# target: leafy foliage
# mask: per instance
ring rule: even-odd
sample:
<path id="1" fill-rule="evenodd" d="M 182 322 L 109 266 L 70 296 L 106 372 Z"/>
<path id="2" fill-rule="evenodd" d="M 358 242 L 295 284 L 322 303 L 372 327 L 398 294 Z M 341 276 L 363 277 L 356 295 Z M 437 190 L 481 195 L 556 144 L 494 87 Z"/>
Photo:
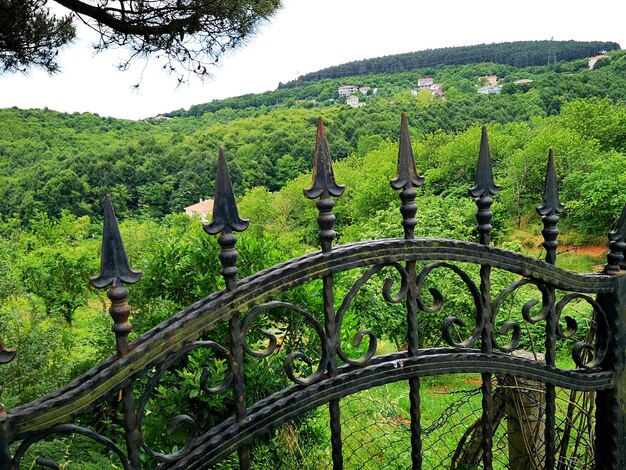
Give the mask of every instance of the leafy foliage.
<path id="1" fill-rule="evenodd" d="M 0 72 L 26 71 L 30 66 L 38 66 L 51 73 L 58 71 L 59 67 L 56 58 L 59 48 L 72 40 L 75 36 L 75 29 L 70 16 L 58 18 L 50 13 L 45 0 L 0 0 Z"/>

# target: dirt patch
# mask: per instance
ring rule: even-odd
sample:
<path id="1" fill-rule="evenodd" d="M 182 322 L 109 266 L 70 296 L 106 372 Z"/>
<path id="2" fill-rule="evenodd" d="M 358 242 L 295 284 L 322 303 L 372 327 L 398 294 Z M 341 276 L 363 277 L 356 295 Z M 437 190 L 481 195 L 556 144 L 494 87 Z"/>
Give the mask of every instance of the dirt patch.
<path id="1" fill-rule="evenodd" d="M 601 258 L 605 256 L 608 250 L 606 246 L 582 245 L 583 246 L 560 245 L 557 252 L 562 253 L 567 252 L 582 255 L 587 255 L 593 258 Z"/>
<path id="2" fill-rule="evenodd" d="M 478 378 L 468 378 L 467 380 L 466 378 L 466 383 L 470 385 L 482 385 L 482 379 Z"/>

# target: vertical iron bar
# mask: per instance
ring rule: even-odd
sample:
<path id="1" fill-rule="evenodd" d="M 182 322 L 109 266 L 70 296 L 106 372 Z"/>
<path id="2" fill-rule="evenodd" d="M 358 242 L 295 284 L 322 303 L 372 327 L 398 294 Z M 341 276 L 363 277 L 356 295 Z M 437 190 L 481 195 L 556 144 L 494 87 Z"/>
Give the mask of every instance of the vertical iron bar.
<path id="1" fill-rule="evenodd" d="M 127 303 L 128 291 L 123 285 L 115 285 L 108 291 L 107 295 L 111 302 L 109 312 L 114 321 L 112 329 L 116 337 L 116 346 L 119 359 L 129 353 L 128 335 L 132 329 L 132 325 L 127 321 L 130 313 L 130 307 Z M 125 425 L 125 437 L 131 469 L 139 469 L 141 466 L 140 460 L 134 400 L 134 396 L 131 382 L 122 389 L 122 397 L 123 413 Z"/>
<path id="2" fill-rule="evenodd" d="M 221 247 L 219 257 L 222 267 L 220 271 L 225 281 L 227 292 L 236 290 L 238 269 L 236 265 L 238 253 L 235 247 L 238 238 L 231 232 L 236 231 L 240 232 L 245 230 L 249 224 L 248 220 L 239 218 L 238 211 L 223 149 L 219 148 L 213 218 L 212 222 L 203 226 L 204 230 L 209 234 L 213 235 L 219 233 L 218 243 Z M 233 381 L 233 394 L 235 402 L 235 417 L 238 422 L 244 421 L 247 417 L 245 376 L 244 365 L 244 342 L 239 312 L 235 312 L 229 322 L 229 333 L 234 372 Z M 251 466 L 250 449 L 248 445 L 241 445 L 237 450 L 240 470 L 248 470 Z"/>
<path id="3" fill-rule="evenodd" d="M 626 276 L 619 275 L 615 277 L 616 292 L 609 294 L 598 294 L 597 300 L 606 316 L 608 325 L 608 337 L 604 337 L 603 328 L 597 328 L 596 339 L 598 344 L 607 344 L 607 352 L 602 366 L 603 370 L 612 371 L 615 375 L 615 388 L 597 392 L 596 399 L 595 449 L 596 455 L 595 468 L 600 469 L 620 470 L 626 468 Z M 624 207 L 615 229 L 609 233 L 609 251 L 604 272 L 608 274 L 620 274 L 624 257 L 626 230 L 626 205 Z"/>
<path id="4" fill-rule="evenodd" d="M 559 218 L 558 214 L 562 212 L 563 207 L 558 198 L 557 181 L 553 150 L 549 149 L 549 154 L 544 187 L 543 204 L 536 209 L 540 216 L 544 226 L 542 233 L 544 240 L 542 244 L 546 252 L 545 259 L 546 263 L 555 265 L 556 261 L 558 244 L 558 226 Z M 545 470 L 555 469 L 556 461 L 556 390 L 554 384 L 546 383 L 545 428 Z M 546 319 L 545 330 L 546 334 L 545 343 L 545 362 L 550 367 L 555 367 L 556 353 L 555 349 L 556 341 L 555 292 L 554 286 L 547 285 L 550 306 Z"/>
<path id="5" fill-rule="evenodd" d="M 319 117 L 317 127 L 316 146 L 314 155 L 312 184 L 310 188 L 304 190 L 305 197 L 312 199 L 320 199 L 315 203 L 319 213 L 317 219 L 319 230 L 319 236 L 320 246 L 323 253 L 330 254 L 332 250 L 332 243 L 336 235 L 334 228 L 335 217 L 332 211 L 334 204 L 331 196 L 337 197 L 344 193 L 345 188 L 335 182 L 334 174 L 323 122 Z M 332 274 L 327 274 L 323 279 L 324 324 L 326 339 L 328 343 L 329 359 L 327 370 L 329 377 L 337 377 L 337 356 L 339 340 L 339 332 L 336 325 L 334 299 L 334 278 Z M 330 400 L 329 405 L 329 412 L 333 468 L 338 470 L 343 468 L 343 460 L 341 430 L 341 413 L 339 400 Z"/>
<path id="6" fill-rule="evenodd" d="M 615 373 L 615 388 L 596 392 L 595 460 L 595 469 L 620 470 L 626 468 L 626 276 L 615 277 L 616 292 L 611 294 L 598 294 L 597 300 L 607 317 L 608 325 L 608 337 L 605 338 L 602 328 L 597 328 L 597 343 L 608 342 L 607 353 L 601 368 Z"/>
<path id="7" fill-rule="evenodd" d="M 421 469 L 423 464 L 422 459 L 421 416 L 420 377 L 409 378 L 409 382 L 410 425 L 411 429 L 411 460 L 413 469 Z M 416 261 L 406 261 L 408 291 L 407 292 L 406 307 L 408 334 L 408 353 L 410 357 L 416 357 L 419 353 L 419 341 L 417 307 L 417 284 Z M 416 214 L 417 206 L 415 202 L 416 192 L 412 187 L 408 187 L 399 194 L 402 202 L 400 210 L 403 216 L 404 239 L 414 239 L 414 229 L 417 224 Z"/>
<path id="8" fill-rule="evenodd" d="M 424 181 L 424 177 L 417 174 L 411 144 L 407 118 L 404 112 L 401 119 L 400 145 L 398 154 L 397 176 L 389 182 L 393 188 L 401 191 L 399 196 L 401 200 L 400 211 L 403 217 L 402 224 L 404 231 L 404 238 L 408 240 L 414 239 L 414 230 L 417 223 L 417 206 L 415 202 L 416 194 L 415 187 L 420 187 Z M 417 284 L 416 261 L 410 260 L 406 261 L 407 282 L 408 287 L 406 302 L 408 353 L 409 357 L 415 357 L 419 355 L 419 342 L 417 308 Z M 410 425 L 411 431 L 411 452 L 412 468 L 418 470 L 422 468 L 423 463 L 422 454 L 420 380 L 419 377 L 409 378 Z"/>
<path id="9" fill-rule="evenodd" d="M 104 207 L 104 216 L 103 237 L 101 257 L 101 267 L 99 275 L 90 279 L 92 285 L 100 289 L 110 286 L 107 295 L 111 302 L 109 313 L 113 320 L 112 330 L 115 334 L 118 359 L 127 355 L 130 350 L 128 336 L 132 330 L 132 326 L 128 320 L 131 309 L 127 302 L 128 291 L 123 284 L 133 284 L 139 281 L 142 273 L 131 269 L 124 247 L 110 197 L 106 195 Z M 139 450 L 139 436 L 137 428 L 133 390 L 133 382 L 131 381 L 121 389 L 125 436 L 130 468 L 134 470 L 139 470 L 141 466 Z"/>
<path id="10" fill-rule="evenodd" d="M 330 357 L 328 367 L 328 373 L 330 377 L 337 377 L 337 360 L 338 338 L 339 334 L 335 319 L 334 294 L 334 278 L 332 274 L 323 277 L 323 301 L 325 322 L 324 326 L 329 345 Z M 319 236 L 322 252 L 329 254 L 332 250 L 332 240 L 336 237 L 333 229 L 335 217 L 332 211 L 335 202 L 329 197 L 322 196 L 316 203 L 319 213 L 317 221 L 320 228 Z M 341 413 L 339 400 L 331 400 L 329 404 L 329 410 L 331 434 L 331 441 L 333 469 L 343 469 L 343 460 L 341 430 Z"/>
<path id="11" fill-rule="evenodd" d="M 477 228 L 481 244 L 486 246 L 490 244 L 492 227 L 491 222 L 493 214 L 490 208 L 494 200 L 490 196 L 498 193 L 500 189 L 494 182 L 486 127 L 483 125 L 480 150 L 476 173 L 475 185 L 469 190 L 470 196 L 474 197 L 477 208 L 476 219 L 478 223 Z M 483 450 L 483 465 L 486 470 L 491 470 L 493 463 L 492 449 L 493 445 L 493 407 L 491 373 L 481 373 L 482 413 L 481 423 L 483 440 L 482 444 Z M 481 324 L 481 352 L 485 354 L 492 354 L 492 339 L 493 331 L 491 305 L 491 266 L 483 264 L 480 269 L 480 290 L 482 301 Z"/>
<path id="12" fill-rule="evenodd" d="M 244 353 L 243 336 L 241 328 L 241 319 L 239 313 L 235 313 L 229 321 L 229 334 L 232 354 L 235 366 L 233 381 L 233 390 L 235 401 L 235 416 L 238 421 L 242 421 L 246 419 L 247 415 L 247 411 L 245 398 L 246 394 L 245 375 L 243 367 Z M 221 249 L 219 257 L 223 267 L 220 272 L 226 281 L 226 291 L 233 291 L 236 287 L 236 278 L 238 271 L 236 264 L 238 254 L 235 248 L 237 237 L 231 233 L 225 232 L 217 239 Z M 249 446 L 245 445 L 237 449 L 240 469 L 249 469 L 251 466 L 251 459 Z"/>

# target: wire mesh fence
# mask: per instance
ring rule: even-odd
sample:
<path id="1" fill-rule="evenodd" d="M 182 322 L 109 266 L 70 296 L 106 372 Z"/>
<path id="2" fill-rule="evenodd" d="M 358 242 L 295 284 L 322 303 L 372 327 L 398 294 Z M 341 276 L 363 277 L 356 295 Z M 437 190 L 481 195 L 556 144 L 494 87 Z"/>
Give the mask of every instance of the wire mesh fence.
<path id="1" fill-rule="evenodd" d="M 482 468 L 481 425 L 482 413 L 479 375 L 423 379 L 421 393 L 423 460 L 423 469 L 467 470 Z M 341 413 L 344 469 L 411 469 L 411 457 L 408 383 L 402 382 L 376 387 L 341 399 Z M 545 456 L 545 385 L 536 382 L 510 377 L 494 376 L 493 383 L 493 468 L 519 470 L 542 469 Z M 258 468 L 315 469 L 332 469 L 330 436 L 327 407 L 321 407 L 296 420 L 283 426 L 272 435 L 272 452 L 266 443 L 257 447 L 254 454 Z M 584 470 L 593 468 L 594 394 L 556 388 L 556 458 L 558 470 Z"/>

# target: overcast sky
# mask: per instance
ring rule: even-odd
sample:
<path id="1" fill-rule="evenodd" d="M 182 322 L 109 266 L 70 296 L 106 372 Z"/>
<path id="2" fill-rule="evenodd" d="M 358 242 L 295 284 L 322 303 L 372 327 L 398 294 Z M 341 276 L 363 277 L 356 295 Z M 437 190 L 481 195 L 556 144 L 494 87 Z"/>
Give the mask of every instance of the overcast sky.
<path id="1" fill-rule="evenodd" d="M 17 74 L 0 76 L 0 107 L 44 108 L 68 112 L 91 112 L 120 118 L 139 119 L 221 98 L 275 89 L 279 82 L 287 82 L 302 74 L 353 60 L 440 47 L 523 40 L 584 40 L 616 41 L 626 49 L 626 1 L 535 0 L 488 2 L 474 2 L 463 0 L 418 1 L 408 0 L 283 0 L 283 8 L 243 47 L 228 55 L 214 71 L 213 78 L 201 81 L 192 77 L 187 84 L 176 88 L 176 78 L 165 73 L 152 62 L 145 67 L 139 63 L 124 73 L 114 67 L 125 55 L 123 49 L 93 55 L 91 44 L 95 41 L 90 30 L 79 29 L 81 40 L 62 50 L 58 57 L 63 71 L 51 77 L 35 69 L 28 75 Z M 138 92 L 131 86 L 138 82 L 143 70 L 143 80 Z"/>

